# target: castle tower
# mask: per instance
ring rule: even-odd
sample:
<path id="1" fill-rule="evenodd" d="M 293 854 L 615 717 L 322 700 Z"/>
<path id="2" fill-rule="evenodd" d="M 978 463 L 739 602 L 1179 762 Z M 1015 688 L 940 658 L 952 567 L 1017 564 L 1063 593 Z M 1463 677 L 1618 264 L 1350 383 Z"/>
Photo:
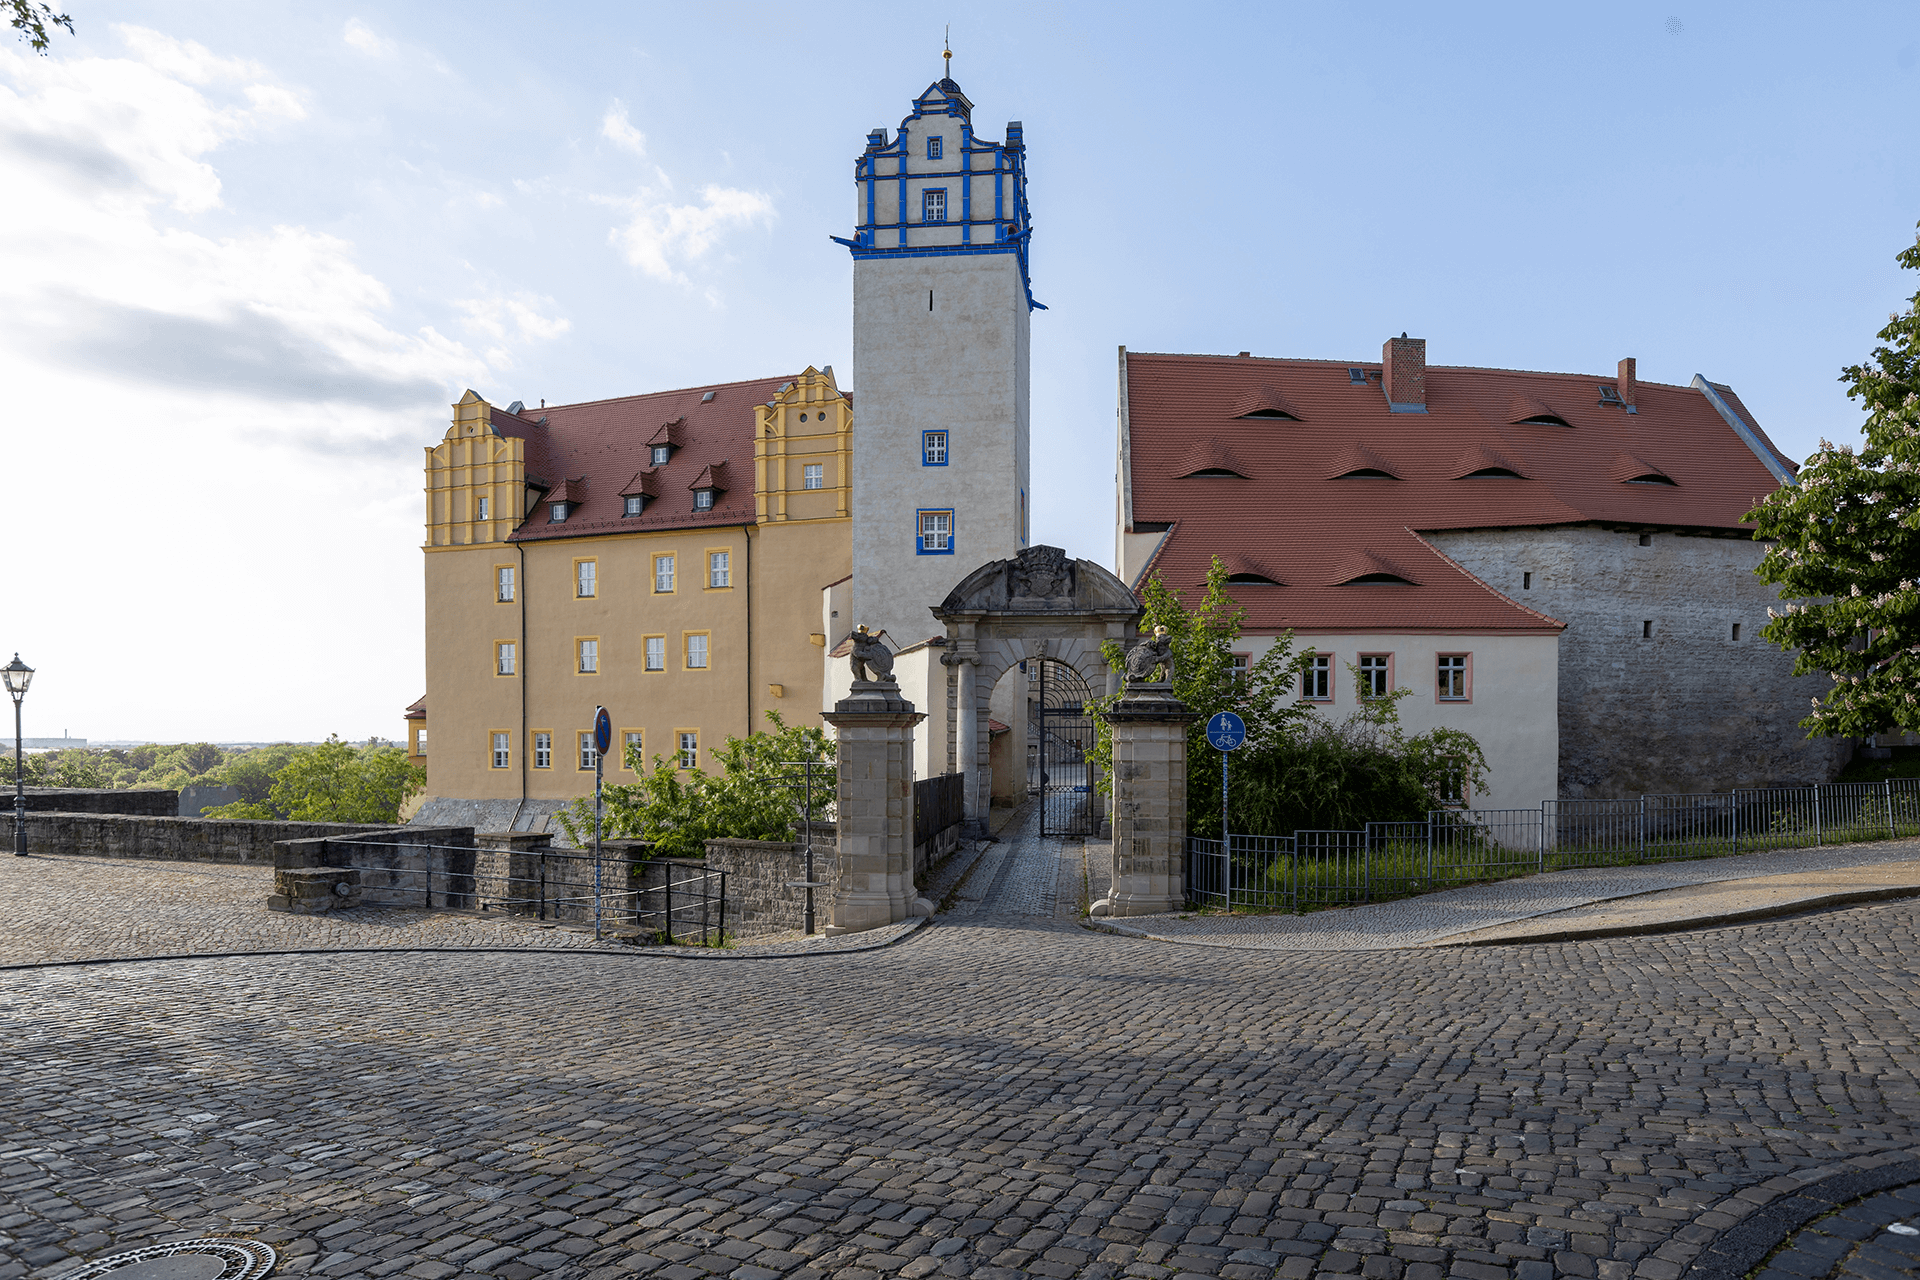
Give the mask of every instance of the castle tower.
<path id="1" fill-rule="evenodd" d="M 917 98 L 893 139 L 876 128 L 856 164 L 856 236 L 842 240 L 854 257 L 853 359 L 854 417 L 851 616 L 840 621 L 886 631 L 896 650 L 925 640 L 943 630 L 929 613 L 971 569 L 1026 547 L 1029 534 L 1029 315 L 1035 307 L 1029 284 L 1029 224 L 1022 126 L 1008 123 L 1004 143 L 977 138 L 971 125 L 972 104 L 953 80 L 943 77 Z"/>

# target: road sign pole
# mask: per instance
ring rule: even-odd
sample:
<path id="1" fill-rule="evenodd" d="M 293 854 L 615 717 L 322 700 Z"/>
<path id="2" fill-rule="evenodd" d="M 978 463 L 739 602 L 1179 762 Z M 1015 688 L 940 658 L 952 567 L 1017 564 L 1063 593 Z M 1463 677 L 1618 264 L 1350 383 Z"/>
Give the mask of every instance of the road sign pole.
<path id="1" fill-rule="evenodd" d="M 611 745 L 611 720 L 605 708 L 599 705 L 595 711 L 593 737 L 595 748 L 594 758 L 595 778 L 594 805 L 594 917 L 596 942 L 602 937 L 602 884 L 601 863 L 602 847 L 604 755 Z"/>

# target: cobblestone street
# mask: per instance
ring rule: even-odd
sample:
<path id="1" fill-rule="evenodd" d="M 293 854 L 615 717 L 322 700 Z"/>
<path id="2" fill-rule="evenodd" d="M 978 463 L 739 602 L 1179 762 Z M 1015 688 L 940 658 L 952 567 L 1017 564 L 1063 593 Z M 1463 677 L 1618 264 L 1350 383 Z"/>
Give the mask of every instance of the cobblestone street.
<path id="1" fill-rule="evenodd" d="M 116 1249 L 203 1234 L 249 1235 L 281 1249 L 280 1275 L 777 1280 L 1030 1276 L 1543 1280 L 1745 1274 L 1769 1252 L 1715 1271 L 1768 1211 L 1781 1211 L 1774 1242 L 1803 1227 L 1795 1195 L 1863 1179 L 1849 1227 L 1803 1230 L 1781 1258 L 1827 1257 L 1862 1276 L 1896 1253 L 1873 1235 L 1914 1203 L 1885 1193 L 1920 1180 L 1920 1100 L 1915 1093 L 1916 903 L 1890 902 L 1715 930 L 1583 943 L 1331 954 L 1187 947 L 1090 932 L 1073 923 L 1098 846 L 1040 840 L 1027 830 L 960 855 L 938 881 L 939 921 L 882 951 L 695 965 L 651 954 L 451 952 L 204 958 L 0 972 L 7 1054 L 0 1085 L 0 1276 L 55 1276 Z"/>

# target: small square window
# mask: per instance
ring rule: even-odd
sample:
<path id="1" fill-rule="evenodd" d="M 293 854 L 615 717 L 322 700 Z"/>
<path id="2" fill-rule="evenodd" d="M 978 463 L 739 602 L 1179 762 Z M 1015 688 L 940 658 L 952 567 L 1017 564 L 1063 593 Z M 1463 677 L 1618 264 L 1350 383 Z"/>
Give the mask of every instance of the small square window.
<path id="1" fill-rule="evenodd" d="M 491 733 L 491 767 L 495 769 L 506 769 L 510 767 L 510 735 L 504 731 Z"/>
<path id="2" fill-rule="evenodd" d="M 550 769 L 552 761 L 552 734 L 548 731 L 541 731 L 534 734 L 534 758 L 533 767 L 537 769 Z"/>
<path id="3" fill-rule="evenodd" d="M 1311 657 L 1302 674 L 1302 698 L 1311 701 L 1331 701 L 1331 655 L 1316 653 Z"/>
<path id="4" fill-rule="evenodd" d="M 1643 533 L 1638 536 L 1638 545 L 1643 547 L 1650 546 L 1652 541 L 1652 534 Z"/>
<path id="5" fill-rule="evenodd" d="M 927 137 L 927 148 L 926 159 L 939 161 L 943 158 L 944 138 L 938 134 Z"/>
<path id="6" fill-rule="evenodd" d="M 946 210 L 946 190 L 942 188 L 931 188 L 923 191 L 923 223 L 944 223 L 947 217 Z"/>
<path id="7" fill-rule="evenodd" d="M 570 504 L 566 502 L 555 502 L 549 504 L 550 522 L 555 523 L 563 523 L 568 517 Z"/>
<path id="8" fill-rule="evenodd" d="M 1642 638 L 1653 638 L 1653 622 L 1650 620 L 1644 620 L 1642 626 Z"/>
<path id="9" fill-rule="evenodd" d="M 923 431 L 922 441 L 923 455 L 923 466 L 947 466 L 948 462 L 949 433 L 944 430 Z"/>
<path id="10" fill-rule="evenodd" d="M 596 594 L 597 562 L 592 560 L 576 561 L 576 598 L 593 598 Z"/>
<path id="11" fill-rule="evenodd" d="M 683 730 L 678 733 L 678 755 L 680 768 L 692 769 L 697 766 L 698 732 Z"/>
<path id="12" fill-rule="evenodd" d="M 512 602 L 515 597 L 515 570 L 513 566 L 496 566 L 496 598 L 498 602 Z"/>
<path id="13" fill-rule="evenodd" d="M 496 642 L 496 674 L 502 676 L 514 676 L 516 669 L 517 645 L 513 642 Z"/>
<path id="14" fill-rule="evenodd" d="M 809 490 L 816 490 L 824 488 L 824 464 L 804 464 L 803 469 L 803 488 Z"/>
<path id="15" fill-rule="evenodd" d="M 1741 624 L 1737 622 L 1731 624 L 1731 639 L 1738 642 L 1741 638 Z"/>
<path id="16" fill-rule="evenodd" d="M 1374 699 L 1386 697 L 1390 691 L 1391 678 L 1389 665 L 1390 654 L 1360 655 L 1359 664 L 1361 684 L 1360 694 L 1363 699 Z"/>
<path id="17" fill-rule="evenodd" d="M 670 461 L 671 445 L 653 445 L 650 450 L 651 466 L 660 466 L 665 465 Z"/>
<path id="18" fill-rule="evenodd" d="M 1468 657 L 1464 655 L 1443 655 L 1437 657 L 1437 697 L 1444 701 L 1466 701 L 1468 697 Z"/>
<path id="19" fill-rule="evenodd" d="M 476 518 L 481 521 L 490 520 L 490 502 L 487 496 L 478 496 Z"/>
<path id="20" fill-rule="evenodd" d="M 584 771 L 592 771 L 599 760 L 593 733 L 589 731 L 583 731 L 578 734 L 579 756 L 579 768 Z"/>
<path id="21" fill-rule="evenodd" d="M 596 638 L 583 638 L 577 641 L 578 665 L 578 672 L 582 674 L 598 674 L 598 642 Z"/>
<path id="22" fill-rule="evenodd" d="M 730 586 L 730 551 L 709 552 L 709 588 L 726 588 Z"/>
<path id="23" fill-rule="evenodd" d="M 644 637 L 644 667 L 646 671 L 656 672 L 665 670 L 665 636 L 656 635 Z"/>
<path id="24" fill-rule="evenodd" d="M 670 554 L 654 556 L 655 593 L 674 592 L 675 557 Z"/>
<path id="25" fill-rule="evenodd" d="M 629 495 L 624 498 L 624 508 L 623 515 L 628 516 L 638 516 L 643 513 L 645 500 L 644 495 Z"/>
<path id="26" fill-rule="evenodd" d="M 694 508 L 701 511 L 710 510 L 714 504 L 714 490 L 707 488 L 694 490 Z"/>
<path id="27" fill-rule="evenodd" d="M 705 670 L 708 666 L 708 635 L 704 633 L 688 633 L 685 638 L 685 666 L 691 670 Z"/>
<path id="28" fill-rule="evenodd" d="M 953 554 L 954 529 L 953 512 L 949 510 L 923 510 L 917 513 L 917 554 Z"/>

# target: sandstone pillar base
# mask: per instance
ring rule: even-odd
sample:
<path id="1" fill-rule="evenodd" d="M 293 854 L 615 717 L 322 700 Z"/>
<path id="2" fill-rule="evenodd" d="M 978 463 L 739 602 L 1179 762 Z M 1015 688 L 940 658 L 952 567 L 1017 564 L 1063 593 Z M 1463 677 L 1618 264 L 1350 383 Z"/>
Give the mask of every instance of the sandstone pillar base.
<path id="1" fill-rule="evenodd" d="M 1197 716 L 1173 695 L 1170 685 L 1136 683 L 1126 686 L 1123 697 L 1103 715 L 1113 730 L 1113 881 L 1108 896 L 1091 905 L 1094 916 L 1133 916 L 1175 912 L 1185 907 L 1186 777 L 1186 729 Z"/>
<path id="2" fill-rule="evenodd" d="M 849 695 L 823 716 L 836 729 L 838 782 L 837 805 L 839 872 L 825 932 L 832 937 L 866 930 L 931 913 L 933 907 L 917 896 L 912 877 L 913 804 L 912 771 L 913 726 L 926 718 L 901 696 L 897 683 L 855 681 Z"/>

